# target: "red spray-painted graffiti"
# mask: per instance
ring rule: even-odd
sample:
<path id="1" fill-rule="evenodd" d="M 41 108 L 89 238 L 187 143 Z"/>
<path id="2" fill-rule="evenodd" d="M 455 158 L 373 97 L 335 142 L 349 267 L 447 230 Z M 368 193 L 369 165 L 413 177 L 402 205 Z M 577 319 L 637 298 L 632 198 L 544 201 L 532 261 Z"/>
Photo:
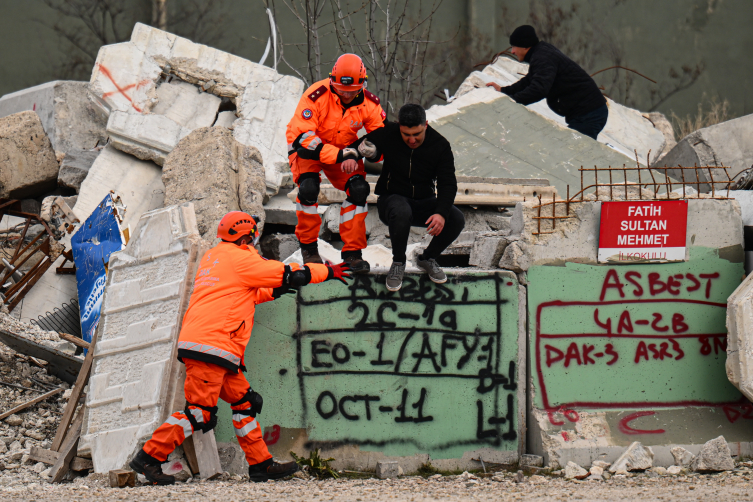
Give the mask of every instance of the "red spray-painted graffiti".
<path id="1" fill-rule="evenodd" d="M 637 429 L 633 428 L 628 425 L 631 421 L 644 416 L 650 416 L 655 415 L 655 411 L 640 411 L 627 415 L 620 420 L 618 424 L 618 429 L 623 433 L 628 435 L 647 434 L 661 434 L 666 431 L 663 429 L 657 429 L 651 430 Z"/>
<path id="2" fill-rule="evenodd" d="M 101 73 L 110 80 L 111 83 L 115 86 L 116 90 L 108 92 L 102 94 L 102 98 L 105 99 L 114 95 L 122 95 L 131 105 L 137 112 L 141 112 L 143 110 L 137 106 L 126 92 L 127 91 L 133 89 L 138 89 L 143 86 L 149 84 L 152 80 L 144 80 L 138 83 L 121 86 L 116 82 L 111 73 L 105 66 L 99 64 L 97 66 Z"/>
<path id="3" fill-rule="evenodd" d="M 277 443 L 280 437 L 280 430 L 281 430 L 279 425 L 276 424 L 271 427 L 267 427 L 264 432 L 263 439 L 266 445 L 269 446 L 273 445 Z"/>

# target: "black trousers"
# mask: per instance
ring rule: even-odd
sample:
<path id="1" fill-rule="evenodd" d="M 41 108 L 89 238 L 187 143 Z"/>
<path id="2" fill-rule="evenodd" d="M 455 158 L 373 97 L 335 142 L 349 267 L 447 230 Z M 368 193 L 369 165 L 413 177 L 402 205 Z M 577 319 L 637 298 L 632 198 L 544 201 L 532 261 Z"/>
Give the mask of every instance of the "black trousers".
<path id="1" fill-rule="evenodd" d="M 426 221 L 436 213 L 437 199 L 433 197 L 418 200 L 394 194 L 387 194 L 379 197 L 377 204 L 378 213 L 381 221 L 389 227 L 394 262 L 406 263 L 406 250 L 411 226 L 422 227 L 427 227 Z M 461 211 L 453 205 L 441 233 L 433 238 L 423 253 L 425 259 L 436 258 L 458 237 L 464 227 L 464 217 Z"/>
<path id="2" fill-rule="evenodd" d="M 608 117 L 608 105 L 603 105 L 595 110 L 580 116 L 570 118 L 567 122 L 569 128 L 577 131 L 596 140 L 598 135 L 602 131 L 606 124 Z"/>

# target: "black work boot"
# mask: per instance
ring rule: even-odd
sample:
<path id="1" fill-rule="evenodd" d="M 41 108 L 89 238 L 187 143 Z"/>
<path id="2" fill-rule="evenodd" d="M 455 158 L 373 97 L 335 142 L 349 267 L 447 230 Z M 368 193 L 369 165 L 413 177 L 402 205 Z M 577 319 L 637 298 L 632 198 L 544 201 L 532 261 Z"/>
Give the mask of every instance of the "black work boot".
<path id="1" fill-rule="evenodd" d="M 293 461 L 280 463 L 271 458 L 261 463 L 249 466 L 249 475 L 250 481 L 257 482 L 264 482 L 271 479 L 278 479 L 292 475 L 300 469 L 297 463 Z"/>
<path id="2" fill-rule="evenodd" d="M 145 476 L 149 483 L 156 485 L 171 485 L 175 483 L 174 476 L 164 474 L 161 467 L 162 462 L 151 456 L 141 449 L 128 465 L 136 472 Z"/>
<path id="3" fill-rule="evenodd" d="M 362 259 L 361 251 L 357 251 L 355 252 L 341 252 L 342 259 L 351 269 L 354 274 L 367 274 L 370 270 L 370 264 L 366 261 Z"/>
<path id="4" fill-rule="evenodd" d="M 323 264 L 323 261 L 318 251 L 318 247 L 316 242 L 310 244 L 305 244 L 299 243 L 301 250 L 303 262 L 305 264 L 311 263 L 318 264 Z"/>

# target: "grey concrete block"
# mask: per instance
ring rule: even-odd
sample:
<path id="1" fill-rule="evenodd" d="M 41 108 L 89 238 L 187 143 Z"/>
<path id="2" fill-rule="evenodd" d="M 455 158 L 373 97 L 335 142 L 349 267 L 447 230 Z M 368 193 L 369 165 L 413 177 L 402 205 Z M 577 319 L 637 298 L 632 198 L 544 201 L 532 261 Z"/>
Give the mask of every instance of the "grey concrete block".
<path id="1" fill-rule="evenodd" d="M 122 153 L 110 145 L 102 150 L 90 169 L 89 173 L 80 186 L 79 193 L 73 211 L 80 221 L 84 221 L 111 190 L 117 191 L 127 208 L 123 221 L 123 226 L 131 225 L 135 226 L 142 214 L 151 210 L 163 207 L 165 189 L 161 178 L 162 172 L 159 167 L 152 162 L 140 160 L 130 155 Z"/>
<path id="2" fill-rule="evenodd" d="M 729 176 L 733 177 L 753 164 L 753 142 L 749 141 L 753 133 L 753 114 L 751 114 L 697 130 L 684 138 L 661 159 L 655 164 L 662 166 L 712 166 L 711 172 L 715 181 L 727 181 L 727 176 L 722 169 L 714 169 L 713 167 L 727 166 Z M 701 192 L 710 192 L 710 184 L 701 184 Z M 708 173 L 701 171 L 700 178 L 702 182 L 708 181 Z M 668 170 L 669 175 L 679 179 L 679 171 Z M 724 185 L 716 185 L 717 190 Z"/>
<path id="3" fill-rule="evenodd" d="M 49 139 L 43 128 L 38 115 L 31 111 L 27 111 L 0 118 L 0 198 L 18 198 L 35 197 L 55 188 L 57 181 L 59 166 Z"/>
<path id="4" fill-rule="evenodd" d="M 97 108 L 88 97 L 88 83 L 73 81 L 53 81 L 5 95 L 0 100 L 0 118 L 23 111 L 33 111 L 38 115 L 55 151 L 66 153 L 78 150 L 89 150 L 106 141 L 106 134 L 105 130 L 106 118 Z"/>
<path id="5" fill-rule="evenodd" d="M 524 454 L 521 457 L 520 464 L 521 466 L 542 467 L 543 465 L 543 457 L 538 455 Z"/>
<path id="6" fill-rule="evenodd" d="M 58 185 L 74 189 L 78 192 L 82 183 L 88 174 L 90 169 L 100 152 L 101 151 L 77 150 L 72 150 L 66 154 L 60 166 L 58 177 Z"/>
<path id="7" fill-rule="evenodd" d="M 496 268 L 499 263 L 508 244 L 507 238 L 500 236 L 486 236 L 482 235 L 476 239 L 471 250 L 469 261 L 469 265 L 484 268 Z"/>
<path id="8" fill-rule="evenodd" d="M 399 463 L 396 461 L 378 461 L 376 468 L 376 474 L 379 479 L 383 479 L 396 478 L 399 476 Z"/>

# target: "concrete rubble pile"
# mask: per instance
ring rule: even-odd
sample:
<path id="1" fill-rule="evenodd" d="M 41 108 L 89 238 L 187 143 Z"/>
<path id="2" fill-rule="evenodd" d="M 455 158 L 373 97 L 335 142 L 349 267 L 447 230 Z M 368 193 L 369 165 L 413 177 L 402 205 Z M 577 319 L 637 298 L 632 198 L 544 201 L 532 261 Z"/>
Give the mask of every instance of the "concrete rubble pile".
<path id="1" fill-rule="evenodd" d="M 49 239 L 48 268 L 31 278 L 35 260 L 21 266 L 0 265 L 3 295 L 31 277 L 21 302 L 0 313 L 0 329 L 67 356 L 82 370 L 69 383 L 52 375 L 52 363 L 0 344 L 0 411 L 26 403 L 40 392 L 60 392 L 0 421 L 0 468 L 33 480 L 61 481 L 90 470 L 101 474 L 123 468 L 160 423 L 183 405 L 183 366 L 176 361 L 176 342 L 201 256 L 214 243 L 218 220 L 230 210 L 261 216 L 260 252 L 268 259 L 303 262 L 295 234 L 297 192 L 288 166 L 285 128 L 305 87 L 303 81 L 238 57 L 138 23 L 127 42 L 101 47 L 89 82 L 52 82 L 0 98 L 0 242 L 3 259 L 16 259 L 39 239 Z M 426 303 L 425 315 L 399 313 L 394 302 L 377 307 L 380 324 L 384 315 L 432 324 L 436 298 L 450 297 L 467 304 L 481 312 L 492 296 L 515 311 L 504 316 L 494 309 L 498 339 L 479 344 L 480 329 L 449 335 L 440 355 L 462 345 L 467 354 L 458 371 L 469 361 L 490 363 L 458 377 L 478 380 L 480 398 L 470 406 L 479 418 L 462 430 L 470 436 L 448 446 L 459 450 L 435 460 L 448 467 L 512 461 L 533 472 L 556 469 L 567 479 L 596 481 L 643 472 L 659 475 L 735 469 L 725 437 L 709 438 L 706 429 L 688 444 L 633 437 L 621 414 L 634 410 L 580 411 L 542 405 L 537 381 L 526 382 L 526 337 L 534 337 L 536 285 L 530 279 L 576 270 L 594 276 L 598 224 L 601 201 L 679 199 L 696 194 L 692 188 L 654 191 L 632 171 L 615 191 L 603 186 L 568 205 L 562 200 L 582 187 L 581 166 L 619 167 L 640 162 L 690 162 L 676 152 L 701 151 L 694 140 L 705 140 L 704 162 L 743 168 L 751 156 L 742 145 L 729 158 L 716 153 L 715 139 L 727 134 L 741 145 L 747 117 L 698 131 L 676 145 L 668 122 L 662 114 L 644 114 L 610 101 L 610 119 L 597 142 L 573 132 L 542 102 L 525 108 L 484 84 L 510 84 L 526 73 L 528 67 L 503 58 L 466 78 L 449 103 L 427 110 L 428 121 L 453 145 L 459 188 L 455 203 L 465 216 L 465 229 L 438 261 L 453 276 L 430 300 L 427 290 L 438 287 L 415 275 Z M 689 201 L 689 259 L 739 264 L 740 222 L 753 227 L 753 198 L 719 202 L 703 194 Z M 753 357 L 747 326 L 753 322 L 750 276 L 729 299 L 727 361 L 728 379 L 749 399 L 753 399 L 753 375 L 746 366 Z M 244 462 L 237 450 L 215 443 L 214 432 L 195 435 L 162 467 L 182 480 L 211 477 Z M 109 207 L 117 218 L 113 251 L 100 261 L 101 278 L 80 307 L 77 302 L 82 271 L 71 267 L 90 218 Z M 368 175 L 372 191 L 366 225 L 369 246 L 362 252 L 372 269 L 364 295 L 381 288 L 392 258 L 389 230 L 378 218 L 373 190 L 377 177 Z M 429 453 L 404 454 L 410 441 L 399 440 L 385 453 L 356 454 L 351 444 L 339 445 L 354 465 L 365 465 L 386 480 L 429 463 Z M 345 195 L 323 179 L 318 210 L 322 220 L 318 249 L 325 260 L 340 262 L 339 214 Z M 255 329 L 274 332 L 275 357 L 283 358 L 283 347 L 298 336 L 294 300 L 286 298 L 288 322 L 261 317 Z M 99 307 L 91 337 L 29 325 L 64 315 L 81 320 Z M 306 404 L 292 426 L 282 425 L 291 435 L 278 448 L 309 448 Z M 420 273 L 414 261 L 431 239 L 424 229 L 411 229 L 406 277 Z M 734 452 L 753 452 L 753 445 L 734 418 L 725 433 Z M 409 408 L 405 388 L 401 407 L 379 406 L 379 413 L 414 409 L 415 423 L 434 419 L 421 416 L 429 382 Z M 426 357 L 441 372 L 426 332 L 421 346 L 404 350 L 417 360 L 412 378 Z M 491 355 L 470 356 L 475 349 L 491 351 L 493 342 L 519 355 L 491 366 Z M 438 322 L 454 333 L 472 322 L 449 310 L 437 314 Z M 672 405 L 662 424 L 689 421 L 688 399 Z M 316 354 L 336 360 L 350 348 L 321 339 Z M 281 427 L 275 422 L 263 432 L 271 447 L 280 438 Z M 540 203 L 554 202 L 551 221 L 542 216 Z M 346 395 L 330 413 L 346 416 Z M 296 373 L 283 366 L 276 370 L 281 382 Z M 490 405 L 502 386 L 509 396 Z M 383 333 L 377 358 L 370 362 L 382 364 Z M 102 246 L 95 234 L 85 244 Z M 409 303 L 410 286 L 407 293 L 394 301 Z M 304 383 L 295 383 L 296 397 L 303 392 Z M 703 422 L 716 424 L 721 412 Z M 532 450 L 526 453 L 526 427 Z M 384 299 L 381 292 L 363 301 Z M 564 302 L 559 296 L 541 304 Z M 479 449 L 459 451 L 465 443 Z"/>
<path id="2" fill-rule="evenodd" d="M 90 82 L 90 92 L 107 117 L 107 132 L 114 147 L 137 157 L 163 165 L 168 155 L 186 135 L 195 129 L 221 123 L 230 124 L 235 138 L 244 145 L 257 147 L 264 161 L 266 187 L 273 193 L 290 180 L 285 135 L 285 127 L 304 89 L 304 83 L 296 78 L 279 74 L 270 68 L 138 23 L 134 27 L 130 41 L 101 47 Z M 228 112 L 233 112 L 237 118 L 230 123 L 231 116 Z"/>
<path id="3" fill-rule="evenodd" d="M 654 166 L 710 166 L 709 170 L 700 172 L 702 192 L 710 192 L 709 175 L 713 180 L 722 183 L 714 185 L 716 190 L 726 188 L 724 184 L 729 180 L 728 176 L 735 179 L 743 171 L 753 167 L 753 143 L 750 139 L 753 134 L 753 113 L 700 129 L 681 139 L 665 156 L 653 163 Z M 676 179 L 680 179 L 679 173 L 669 169 L 668 174 Z M 722 167 L 728 168 L 726 172 Z"/>

